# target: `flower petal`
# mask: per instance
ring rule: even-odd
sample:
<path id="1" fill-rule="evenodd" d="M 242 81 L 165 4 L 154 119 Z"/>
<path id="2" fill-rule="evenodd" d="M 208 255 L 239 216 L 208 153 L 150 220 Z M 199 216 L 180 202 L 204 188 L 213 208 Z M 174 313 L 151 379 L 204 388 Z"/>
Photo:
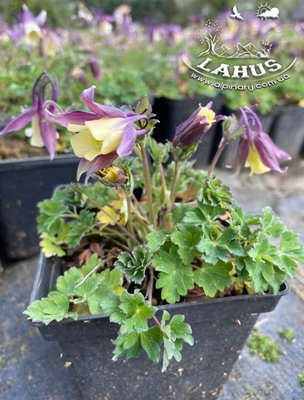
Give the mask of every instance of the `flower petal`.
<path id="1" fill-rule="evenodd" d="M 41 135 L 40 124 L 38 116 L 38 114 L 36 114 L 32 119 L 32 123 L 30 143 L 33 146 L 38 147 L 42 147 L 44 146 L 44 142 Z"/>
<path id="2" fill-rule="evenodd" d="M 129 125 L 128 125 L 124 131 L 121 141 L 120 145 L 117 148 L 117 154 L 121 157 L 125 157 L 131 154 L 135 145 L 135 144 L 137 137 L 137 133 L 133 126 Z"/>
<path id="3" fill-rule="evenodd" d="M 245 167 L 249 167 L 251 169 L 250 176 L 254 174 L 262 174 L 266 172 L 270 171 L 270 168 L 265 165 L 262 160 L 260 156 L 259 152 L 255 146 L 256 145 L 250 145 L 249 148 L 248 156 L 245 163 Z"/>
<path id="4" fill-rule="evenodd" d="M 101 117 L 125 117 L 125 115 L 122 111 L 115 107 L 113 107 L 102 105 L 97 104 L 99 103 L 94 102 L 94 93 L 95 87 L 93 86 L 84 90 L 82 93 L 81 97 L 84 104 L 85 105 L 93 112 L 99 115 L 99 119 Z"/>
<path id="5" fill-rule="evenodd" d="M 283 172 L 282 168 L 280 167 L 279 160 L 288 160 L 292 158 L 285 152 L 276 146 L 272 141 L 270 137 L 264 133 L 259 135 L 255 139 L 255 145 L 259 153 L 261 159 L 264 165 L 270 169 L 279 172 Z"/>
<path id="6" fill-rule="evenodd" d="M 80 158 L 84 158 L 89 161 L 93 161 L 100 153 L 101 149 L 101 142 L 97 141 L 90 133 L 89 129 L 84 129 L 73 136 L 71 140 L 71 144 L 74 152 L 76 156 Z"/>
<path id="7" fill-rule="evenodd" d="M 46 109 L 45 112 L 47 113 L 49 121 L 53 121 L 65 127 L 66 127 L 70 124 L 84 125 L 86 121 L 89 121 L 98 119 L 97 115 L 89 112 L 81 111 L 69 111 L 61 113 L 53 113 Z"/>
<path id="8" fill-rule="evenodd" d="M 25 111 L 19 116 L 10 121 L 0 133 L 0 135 L 15 131 L 17 131 L 21 129 L 28 124 L 37 113 L 37 108 L 32 108 Z"/>
<path id="9" fill-rule="evenodd" d="M 117 150 L 122 140 L 123 134 L 123 129 L 115 131 L 114 132 L 106 137 L 102 144 L 102 147 L 100 153 L 101 154 L 105 155 Z"/>
<path id="10" fill-rule="evenodd" d="M 113 135 L 113 132 L 118 131 L 122 134 L 125 126 L 127 122 L 127 118 L 113 118 L 105 117 L 97 120 L 89 121 L 86 122 L 86 125 L 89 129 L 93 137 L 97 140 L 105 140 L 109 137 Z"/>
<path id="11" fill-rule="evenodd" d="M 117 152 L 113 152 L 106 155 L 98 156 L 91 165 L 86 175 L 85 182 L 86 184 L 92 175 L 93 174 L 101 169 L 106 168 L 112 165 L 112 164 L 117 157 Z"/>
<path id="12" fill-rule="evenodd" d="M 42 139 L 45 146 L 50 155 L 50 159 L 52 160 L 54 158 L 56 150 L 57 138 L 57 133 L 56 129 L 54 125 L 44 120 L 44 122 L 40 121 L 40 130 Z"/>

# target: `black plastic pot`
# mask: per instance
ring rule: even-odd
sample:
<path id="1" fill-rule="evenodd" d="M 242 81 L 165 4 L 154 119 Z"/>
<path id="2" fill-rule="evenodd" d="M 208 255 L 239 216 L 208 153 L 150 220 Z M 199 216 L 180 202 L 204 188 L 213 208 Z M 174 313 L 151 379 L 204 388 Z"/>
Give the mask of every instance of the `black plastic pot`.
<path id="1" fill-rule="evenodd" d="M 119 400 L 123 399 L 170 400 L 216 399 L 228 377 L 257 319 L 259 313 L 272 311 L 282 296 L 288 293 L 288 289 L 285 285 L 279 294 L 233 296 L 209 301 L 191 302 L 159 307 L 159 314 L 165 309 L 172 314 L 184 314 L 188 323 L 192 326 L 195 343 L 193 347 L 185 345 L 183 351 L 183 360 L 179 363 L 172 361 L 166 373 L 161 374 L 160 365 L 155 365 L 143 354 L 137 359 L 126 361 L 120 360 L 115 363 L 111 360 L 113 347 L 110 340 L 115 338 L 118 327 L 104 315 L 84 316 L 77 321 L 67 320 L 46 326 L 41 324 L 32 323 L 46 340 L 59 342 L 62 352 L 63 361 L 70 361 L 84 399 L 89 400 Z M 30 302 L 45 297 L 54 286 L 55 281 L 61 270 L 61 260 L 47 260 L 41 255 Z"/>
<path id="2" fill-rule="evenodd" d="M 200 104 L 203 106 L 212 100 L 213 104 L 212 109 L 218 114 L 222 109 L 224 98 L 219 95 L 214 98 L 202 97 L 189 98 L 178 100 L 167 99 L 163 97 L 154 99 L 153 111 L 160 122 L 155 126 L 154 137 L 156 140 L 163 143 L 167 140 L 172 140 L 175 134 L 176 127 L 188 118 L 198 106 Z M 210 129 L 203 139 L 195 155 L 197 162 L 197 166 L 204 166 L 208 164 L 210 160 L 215 131 L 215 127 Z"/>
<path id="3" fill-rule="evenodd" d="M 290 154 L 292 158 L 294 158 L 300 155 L 302 147 L 304 144 L 304 108 L 297 105 L 285 105 L 287 106 L 278 107 L 276 111 L 277 117 L 272 130 L 271 135 L 275 143 L 281 148 Z"/>
<path id="4" fill-rule="evenodd" d="M 77 165 L 79 160 L 73 156 L 65 155 L 50 161 L 48 157 L 33 158 L 25 160 L 6 160 L 0 162 L 0 254 L 2 258 L 13 260 L 26 258 L 39 252 L 39 240 L 36 229 L 37 203 L 46 198 L 50 197 L 55 187 L 61 184 L 75 181 Z"/>

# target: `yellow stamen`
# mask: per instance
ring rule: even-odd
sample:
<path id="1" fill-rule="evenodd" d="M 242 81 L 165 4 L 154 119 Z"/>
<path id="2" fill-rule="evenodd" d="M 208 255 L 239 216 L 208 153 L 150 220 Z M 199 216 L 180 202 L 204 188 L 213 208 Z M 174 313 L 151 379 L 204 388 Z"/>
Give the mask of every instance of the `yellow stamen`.
<path id="1" fill-rule="evenodd" d="M 200 107 L 200 110 L 197 115 L 200 117 L 205 116 L 208 123 L 210 126 L 215 120 L 215 113 L 210 109 L 206 107 Z"/>

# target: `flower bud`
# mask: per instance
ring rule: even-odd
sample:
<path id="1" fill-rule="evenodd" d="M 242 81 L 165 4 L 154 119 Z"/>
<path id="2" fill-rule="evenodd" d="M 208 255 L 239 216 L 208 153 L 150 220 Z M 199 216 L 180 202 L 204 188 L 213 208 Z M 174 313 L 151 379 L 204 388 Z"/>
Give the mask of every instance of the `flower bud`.
<path id="1" fill-rule="evenodd" d="M 220 120 L 225 118 L 219 115 L 217 117 L 215 113 L 211 108 L 212 106 L 212 102 L 209 102 L 205 107 L 199 106 L 190 116 L 187 120 L 182 123 L 177 127 L 175 136 L 172 142 L 174 146 L 179 147 L 184 149 L 198 143 L 206 132 L 211 128 L 213 124 Z"/>
<path id="2" fill-rule="evenodd" d="M 127 179 L 127 177 L 122 169 L 119 168 L 113 165 L 111 167 L 105 168 L 98 171 L 96 173 L 97 176 L 103 183 L 108 184 L 111 186 L 121 185 L 125 183 Z"/>

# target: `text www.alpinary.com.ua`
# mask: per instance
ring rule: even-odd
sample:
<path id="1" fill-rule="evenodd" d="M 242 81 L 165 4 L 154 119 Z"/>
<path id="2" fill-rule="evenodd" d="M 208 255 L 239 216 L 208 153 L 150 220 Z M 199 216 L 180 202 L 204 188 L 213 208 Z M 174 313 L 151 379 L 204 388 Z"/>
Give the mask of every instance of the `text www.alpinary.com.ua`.
<path id="1" fill-rule="evenodd" d="M 279 84 L 290 78 L 289 74 L 285 74 L 280 77 L 279 78 L 270 80 L 262 83 L 250 84 L 251 83 L 245 84 L 234 84 L 221 81 L 222 82 L 213 82 L 192 71 L 191 78 L 195 79 L 199 82 L 215 88 L 221 90 L 235 90 L 240 91 L 244 90 L 253 92 L 252 91 L 265 88 Z"/>

